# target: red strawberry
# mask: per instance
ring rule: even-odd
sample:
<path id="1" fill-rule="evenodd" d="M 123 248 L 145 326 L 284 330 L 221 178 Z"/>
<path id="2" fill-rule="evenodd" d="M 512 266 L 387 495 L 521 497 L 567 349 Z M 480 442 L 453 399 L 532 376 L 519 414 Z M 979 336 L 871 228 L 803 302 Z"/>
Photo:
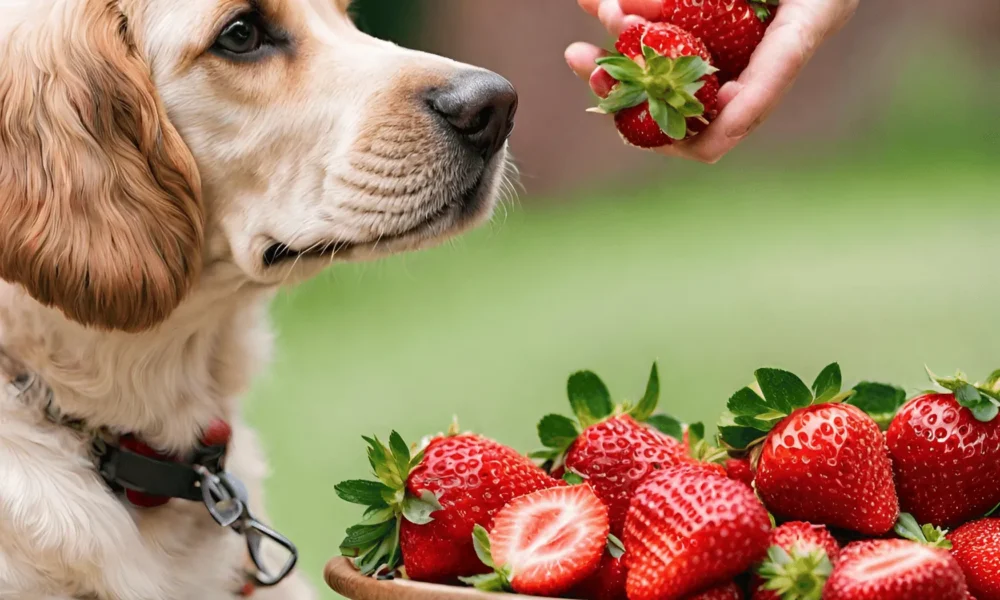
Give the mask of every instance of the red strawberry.
<path id="1" fill-rule="evenodd" d="M 971 594 L 980 600 L 1000 600 L 1000 518 L 984 519 L 965 524 L 947 537 L 953 546 L 952 553 L 964 571 Z"/>
<path id="2" fill-rule="evenodd" d="M 727 584 L 716 587 L 696 595 L 688 597 L 686 600 L 743 600 L 744 596 L 742 591 L 738 585 L 732 582 Z"/>
<path id="3" fill-rule="evenodd" d="M 513 450 L 486 438 L 471 434 L 441 436 L 433 439 L 423 452 L 413 457 L 399 435 L 393 432 L 388 448 L 376 439 L 367 438 L 369 459 L 379 482 L 349 481 L 336 486 L 341 499 L 368 507 L 363 523 L 349 529 L 341 548 L 345 555 L 355 556 L 357 565 L 364 574 L 371 574 L 384 569 L 394 570 L 402 559 L 408 577 L 418 581 L 453 582 L 459 577 L 486 572 L 474 549 L 472 534 L 475 525 L 492 526 L 494 514 L 514 498 L 539 490 L 565 485 L 560 481 L 552 478 L 526 458 Z M 399 545 L 392 543 L 398 529 Z"/>
<path id="4" fill-rule="evenodd" d="M 793 593 L 798 600 L 820 600 L 826 582 L 839 555 L 840 547 L 836 540 L 824 526 L 801 522 L 788 522 L 771 532 L 769 558 L 758 570 L 759 576 L 755 576 L 751 587 L 754 591 L 753 600 L 780 600 Z"/>
<path id="5" fill-rule="evenodd" d="M 719 83 L 707 48 L 699 39 L 680 28 L 666 23 L 636 24 L 623 32 L 615 46 L 622 56 L 611 56 L 598 59 L 598 64 L 618 83 L 599 104 L 599 112 L 614 114 L 617 128 L 627 143 L 644 148 L 662 147 L 692 136 L 703 130 L 717 115 Z M 601 75 L 593 75 L 592 80 L 601 81 Z"/>
<path id="6" fill-rule="evenodd" d="M 614 406 L 607 388 L 597 375 L 591 372 L 576 373 L 569 380 L 567 390 L 577 421 L 558 415 L 547 415 L 538 425 L 539 438 L 548 449 L 534 455 L 551 460 L 556 473 L 565 472 L 590 484 L 595 492 L 608 507 L 611 521 L 611 533 L 620 537 L 624 528 L 625 515 L 635 486 L 655 470 L 693 461 L 686 445 L 647 424 L 647 419 L 656 424 L 667 423 L 678 437 L 683 436 L 683 426 L 668 417 L 653 415 L 659 398 L 658 370 L 654 364 L 643 400 L 633 406 Z"/>
<path id="7" fill-rule="evenodd" d="M 686 30 L 703 41 L 714 58 L 713 64 L 719 69 L 719 79 L 724 82 L 737 78 L 747 66 L 754 51 L 760 43 L 770 22 L 770 11 L 764 3 L 751 0 L 663 0 L 662 20 Z"/>
<path id="8" fill-rule="evenodd" d="M 738 458 L 728 459 L 725 463 L 725 468 L 727 476 L 732 479 L 743 482 L 749 486 L 753 485 L 755 476 L 752 469 L 752 465 L 750 459 L 746 458 L 736 459 Z"/>
<path id="9" fill-rule="evenodd" d="M 756 468 L 755 486 L 762 500 L 775 516 L 785 520 L 802 520 L 852 530 L 869 535 L 882 535 L 891 530 L 899 514 L 888 451 L 884 437 L 877 424 L 858 407 L 837 403 L 851 396 L 841 392 L 840 368 L 835 363 L 824 369 L 810 390 L 796 375 L 775 369 L 761 369 L 756 372 L 756 380 L 763 396 L 749 387 L 739 391 L 729 401 L 729 410 L 720 424 L 720 432 L 726 444 L 737 449 L 752 447 L 764 436 Z"/>
<path id="10" fill-rule="evenodd" d="M 823 404 L 797 410 L 779 424 L 771 433 L 764 444 L 758 467 L 756 483 L 758 491 L 767 506 L 777 515 L 787 518 L 798 518 L 853 530 L 870 535 L 882 535 L 891 529 L 900 514 L 885 439 L 875 422 L 857 407 L 841 404 Z"/>
<path id="11" fill-rule="evenodd" d="M 624 537 L 626 565 L 628 569 L 627 590 L 629 600 L 675 600 L 730 580 L 764 557 L 766 551 L 771 525 L 768 513 L 747 486 L 697 466 L 684 465 L 652 473 L 636 490 L 628 511 Z"/>
<path id="12" fill-rule="evenodd" d="M 616 557 L 609 553 L 605 553 L 597 570 L 587 579 L 574 589 L 570 596 L 584 600 L 627 600 L 625 589 L 627 572 L 622 554 Z"/>
<path id="13" fill-rule="evenodd" d="M 543 490 L 517 498 L 496 514 L 492 531 L 488 533 L 482 526 L 476 525 L 475 536 L 476 550 L 483 562 L 495 570 L 492 574 L 462 579 L 481 589 L 492 591 L 510 590 L 523 594 L 546 596 L 558 596 L 587 578 L 597 569 L 607 544 L 609 532 L 608 510 L 588 485 Z"/>
<path id="14" fill-rule="evenodd" d="M 902 509 L 913 514 L 917 521 L 952 527 L 983 515 L 1000 502 L 1000 421 L 991 401 L 992 392 L 978 389 L 961 379 L 946 379 L 938 381 L 963 393 L 961 404 L 954 394 L 927 394 L 911 400 L 895 418 L 888 430 L 887 440 L 895 471 L 897 488 Z M 982 405 L 986 412 L 973 412 L 976 405 Z"/>
<path id="15" fill-rule="evenodd" d="M 858 541 L 843 550 L 823 593 L 823 600 L 966 600 L 968 592 L 964 577 L 957 561 L 945 550 L 933 548 L 905 540 Z"/>

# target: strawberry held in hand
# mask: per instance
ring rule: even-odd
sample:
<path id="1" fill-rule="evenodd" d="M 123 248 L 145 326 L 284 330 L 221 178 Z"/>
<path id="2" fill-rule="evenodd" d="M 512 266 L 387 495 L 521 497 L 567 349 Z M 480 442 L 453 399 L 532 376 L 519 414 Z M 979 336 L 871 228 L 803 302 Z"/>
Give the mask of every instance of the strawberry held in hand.
<path id="1" fill-rule="evenodd" d="M 515 499 L 497 514 L 491 532 L 477 524 L 474 535 L 476 552 L 484 564 L 493 569 L 493 573 L 462 579 L 485 591 L 512 591 L 526 595 L 559 596 L 595 572 L 608 543 L 609 525 L 607 509 L 587 485 L 544 489 Z"/>
<path id="2" fill-rule="evenodd" d="M 615 115 L 615 123 L 622 137 L 630 144 L 644 148 L 662 147 L 687 138 L 703 130 L 717 115 L 719 83 L 707 48 L 699 39 L 680 28 L 666 23 L 636 24 L 623 32 L 615 47 L 621 55 L 600 58 L 597 62 L 617 83 L 599 104 L 598 111 Z"/>
<path id="3" fill-rule="evenodd" d="M 1000 372 L 984 385 L 975 386 L 967 382 L 964 376 L 943 379 L 934 377 L 934 381 L 952 392 L 947 394 L 931 393 L 915 398 L 900 411 L 888 429 L 887 440 L 894 467 L 901 508 L 915 516 L 918 521 L 952 527 L 981 516 L 1000 503 L 1000 423 L 999 415 L 1000 395 L 991 389 L 1000 376 Z"/>
<path id="4" fill-rule="evenodd" d="M 675 25 L 689 32 L 704 42 L 714 60 L 713 64 L 719 69 L 719 79 L 724 83 L 738 77 L 748 65 L 752 54 L 762 40 L 772 17 L 773 9 L 767 5 L 776 5 L 778 0 L 663 0 L 662 21 Z"/>
<path id="5" fill-rule="evenodd" d="M 627 591 L 629 600 L 677 600 L 729 581 L 763 558 L 767 548 L 771 525 L 768 513 L 747 486 L 698 465 L 684 465 L 654 472 L 639 485 L 629 506 L 623 541 L 626 549 L 625 558 L 628 570 Z"/>
<path id="6" fill-rule="evenodd" d="M 782 519 L 795 519 L 848 529 L 869 535 L 882 535 L 891 530 L 900 514 L 886 441 L 877 424 L 859 408 L 842 402 L 855 392 L 841 394 L 841 373 L 838 365 L 834 364 L 823 370 L 811 390 L 794 374 L 773 369 L 761 369 L 756 372 L 756 381 L 763 395 L 748 387 L 736 393 L 730 400 L 719 429 L 724 441 L 733 448 L 743 450 L 760 444 L 755 483 L 759 495 L 770 511 Z"/>
<path id="7" fill-rule="evenodd" d="M 526 457 L 501 444 L 474 434 L 451 434 L 434 438 L 423 451 L 413 457 L 400 436 L 393 431 L 387 447 L 377 439 L 365 438 L 369 445 L 368 457 L 378 481 L 347 481 L 336 486 L 337 493 L 343 500 L 368 507 L 362 524 L 349 528 L 341 549 L 345 556 L 353 556 L 360 571 L 367 575 L 397 568 L 401 559 L 409 579 L 430 582 L 455 582 L 458 577 L 479 574 L 487 570 L 476 555 L 472 535 L 475 525 L 492 526 L 494 514 L 515 498 L 535 491 L 565 485 L 561 481 L 551 478 Z"/>

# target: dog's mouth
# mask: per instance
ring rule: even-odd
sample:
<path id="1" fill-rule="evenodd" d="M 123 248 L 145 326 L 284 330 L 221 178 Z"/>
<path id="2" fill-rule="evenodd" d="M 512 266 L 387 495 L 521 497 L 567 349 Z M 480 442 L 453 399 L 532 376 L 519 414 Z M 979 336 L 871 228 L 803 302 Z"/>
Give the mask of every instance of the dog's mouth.
<path id="1" fill-rule="evenodd" d="M 402 231 L 363 242 L 353 242 L 333 240 L 324 243 L 314 244 L 307 248 L 294 248 L 285 243 L 276 242 L 267 247 L 262 257 L 263 263 L 266 267 L 272 267 L 300 259 L 317 258 L 333 259 L 339 255 L 343 256 L 361 248 L 386 245 L 413 238 L 417 238 L 439 229 L 448 221 L 460 221 L 462 216 L 473 214 L 482 203 L 483 185 L 486 178 L 485 170 L 470 188 L 460 196 L 444 204 L 415 225 Z"/>

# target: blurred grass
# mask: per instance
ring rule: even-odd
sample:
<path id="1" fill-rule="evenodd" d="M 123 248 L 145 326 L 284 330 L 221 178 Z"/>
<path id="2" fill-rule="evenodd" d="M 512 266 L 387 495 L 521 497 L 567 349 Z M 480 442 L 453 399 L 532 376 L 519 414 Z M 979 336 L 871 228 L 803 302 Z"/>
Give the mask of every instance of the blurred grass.
<path id="1" fill-rule="evenodd" d="M 546 203 L 544 208 L 507 210 L 493 225 L 440 249 L 374 264 L 340 268 L 276 300 L 273 313 L 278 337 L 274 366 L 258 383 L 248 410 L 251 421 L 259 427 L 273 466 L 269 502 L 273 520 L 301 546 L 303 569 L 319 584 L 319 574 L 358 512 L 336 499 L 333 487 L 339 480 L 367 475 L 361 434 L 385 435 L 395 427 L 409 440 L 446 428 L 453 414 L 459 414 L 464 428 L 481 431 L 524 451 L 534 447 L 534 423 L 545 413 L 565 410 L 564 383 L 570 371 L 592 367 L 605 377 L 616 396 L 639 396 L 651 360 L 659 359 L 665 388 L 663 408 L 685 419 L 713 422 L 730 394 L 748 382 L 754 369 L 766 365 L 786 367 L 811 378 L 825 363 L 839 359 L 849 382 L 864 379 L 890 380 L 914 391 L 925 385 L 924 363 L 943 373 L 961 367 L 977 377 L 1000 365 L 1000 342 L 995 330 L 1000 286 L 996 266 L 1000 251 L 1000 174 L 981 152 L 943 161 L 912 148 L 911 158 L 837 161 L 794 168 L 717 169 L 689 168 L 684 176 L 637 189 L 595 191 L 570 203 Z"/>

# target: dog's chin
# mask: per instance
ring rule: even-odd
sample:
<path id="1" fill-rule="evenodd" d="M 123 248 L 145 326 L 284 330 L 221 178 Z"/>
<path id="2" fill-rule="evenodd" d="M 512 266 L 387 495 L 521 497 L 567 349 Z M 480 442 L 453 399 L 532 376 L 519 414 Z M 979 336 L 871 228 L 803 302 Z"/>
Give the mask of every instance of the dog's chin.
<path id="1" fill-rule="evenodd" d="M 262 260 L 270 279 L 283 283 L 294 283 L 313 276 L 334 263 L 371 261 L 396 254 L 429 248 L 481 225 L 491 217 L 498 200 L 501 177 L 506 164 L 506 157 L 497 157 L 503 159 L 491 161 L 473 186 L 451 199 L 419 223 L 405 230 L 367 241 L 353 242 L 331 240 L 311 245 L 309 250 L 296 249 L 277 241 L 265 250 Z"/>

